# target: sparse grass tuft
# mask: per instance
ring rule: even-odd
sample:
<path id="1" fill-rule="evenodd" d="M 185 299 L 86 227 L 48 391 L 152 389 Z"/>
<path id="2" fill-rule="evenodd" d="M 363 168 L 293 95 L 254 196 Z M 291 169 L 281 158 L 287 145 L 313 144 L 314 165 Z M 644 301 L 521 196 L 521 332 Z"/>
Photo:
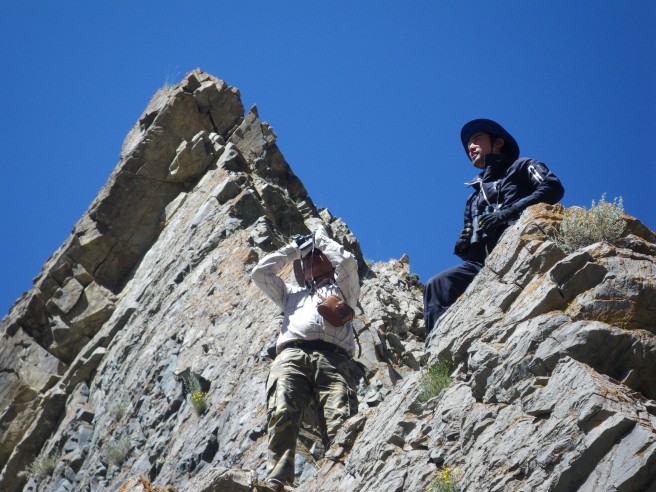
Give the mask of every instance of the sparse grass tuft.
<path id="1" fill-rule="evenodd" d="M 436 396 L 452 382 L 452 379 L 450 375 L 450 365 L 445 361 L 439 360 L 430 366 L 422 375 L 420 379 L 420 385 L 421 391 L 418 397 L 419 401 L 425 402 Z"/>
<path id="2" fill-rule="evenodd" d="M 169 65 L 166 70 L 165 79 L 162 88 L 163 90 L 167 91 L 176 85 L 176 81 L 181 77 L 180 70 L 179 72 L 177 65 L 174 70 L 174 68 Z"/>
<path id="3" fill-rule="evenodd" d="M 126 460 L 129 454 L 130 448 L 130 440 L 125 436 L 116 441 L 113 441 L 107 444 L 104 450 L 104 454 L 110 464 L 113 464 L 120 467 Z"/>
<path id="4" fill-rule="evenodd" d="M 121 420 L 126 413 L 130 403 L 126 400 L 120 400 L 112 405 L 110 409 L 110 414 L 113 420 L 117 421 Z"/>
<path id="5" fill-rule="evenodd" d="M 52 454 L 48 454 L 42 453 L 37 456 L 27 469 L 27 474 L 37 482 L 41 482 L 45 478 L 51 475 L 58 462 L 61 454 L 57 452 Z"/>
<path id="6" fill-rule="evenodd" d="M 615 198 L 612 203 L 606 203 L 604 193 L 598 203 L 593 200 L 589 210 L 579 207 L 574 207 L 566 209 L 559 231 L 553 239 L 557 246 L 568 254 L 576 250 L 601 241 L 614 244 L 622 237 L 627 223 L 622 219 L 623 209 L 623 197 Z"/>

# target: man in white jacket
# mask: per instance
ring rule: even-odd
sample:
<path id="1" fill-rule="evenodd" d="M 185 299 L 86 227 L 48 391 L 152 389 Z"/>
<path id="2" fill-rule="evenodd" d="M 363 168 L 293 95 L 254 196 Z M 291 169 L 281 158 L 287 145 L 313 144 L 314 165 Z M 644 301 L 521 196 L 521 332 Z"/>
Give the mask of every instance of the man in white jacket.
<path id="1" fill-rule="evenodd" d="M 350 320 L 341 326 L 332 325 L 317 312 L 318 305 L 329 296 L 336 295 L 353 309 L 356 305 L 360 291 L 357 261 L 354 256 L 329 237 L 321 226 L 312 235 L 294 242 L 263 258 L 252 271 L 252 279 L 283 311 L 283 322 L 276 346 L 277 356 L 271 367 L 266 386 L 268 423 L 268 459 L 267 478 L 274 490 L 283 490 L 284 485 L 292 485 L 294 478 L 294 462 L 298 433 L 303 410 L 312 399 L 316 402 L 319 421 L 325 446 L 329 445 L 343 421 L 357 412 L 355 385 L 351 372 L 351 359 L 355 352 L 354 335 Z M 278 275 L 284 267 L 297 260 L 302 260 L 305 286 L 286 284 Z"/>

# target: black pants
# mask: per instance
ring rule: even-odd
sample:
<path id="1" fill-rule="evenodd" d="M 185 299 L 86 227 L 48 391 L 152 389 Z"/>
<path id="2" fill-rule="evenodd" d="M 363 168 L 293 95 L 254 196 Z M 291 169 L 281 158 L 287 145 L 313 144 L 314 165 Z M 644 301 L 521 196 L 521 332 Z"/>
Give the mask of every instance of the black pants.
<path id="1" fill-rule="evenodd" d="M 435 275 L 428 280 L 425 286 L 424 299 L 424 318 L 427 335 L 432 330 L 440 316 L 456 301 L 459 296 L 463 294 L 468 286 L 483 266 L 482 262 L 466 261 L 461 264 L 443 271 Z"/>

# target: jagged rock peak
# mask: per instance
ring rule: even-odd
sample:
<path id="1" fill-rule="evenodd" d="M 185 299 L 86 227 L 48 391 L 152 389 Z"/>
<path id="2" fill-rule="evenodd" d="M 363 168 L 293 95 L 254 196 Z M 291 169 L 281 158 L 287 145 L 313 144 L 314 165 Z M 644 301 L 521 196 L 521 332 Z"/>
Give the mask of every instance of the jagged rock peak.
<path id="1" fill-rule="evenodd" d="M 269 361 L 266 349 L 271 344 L 280 323 L 276 309 L 250 281 L 249 271 L 261 256 L 288 242 L 291 234 L 305 234 L 320 222 L 359 259 L 362 274 L 370 277 L 369 291 L 365 287 L 358 319 L 364 368 L 372 384 L 362 386 L 363 401 L 375 406 L 401 374 L 417 366 L 416 357 L 385 345 L 385 335 L 380 329 L 390 318 L 389 338 L 414 338 L 419 348 L 420 312 L 416 286 L 403 283 L 409 268 L 399 262 L 376 273 L 364 263 L 359 245 L 344 222 L 324 210 L 318 210 L 278 148 L 272 127 L 260 121 L 255 107 L 245 115 L 238 90 L 197 69 L 176 86 L 158 91 L 126 138 L 117 167 L 67 240 L 48 260 L 31 288 L 2 321 L 0 392 L 0 490 L 32 490 L 34 482 L 21 474 L 40 452 L 60 457 L 46 490 L 111 490 L 134 474 L 194 491 L 210 463 L 236 465 L 262 475 L 265 454 L 263 384 Z M 379 308 L 376 287 L 388 276 L 416 291 L 394 314 Z M 184 383 L 192 374 L 207 394 L 208 412 L 195 415 Z"/>

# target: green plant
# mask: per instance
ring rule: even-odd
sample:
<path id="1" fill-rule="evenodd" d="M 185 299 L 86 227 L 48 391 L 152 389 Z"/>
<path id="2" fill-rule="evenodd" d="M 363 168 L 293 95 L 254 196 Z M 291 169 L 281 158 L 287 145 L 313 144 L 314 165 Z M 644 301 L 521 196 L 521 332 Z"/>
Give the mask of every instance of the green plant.
<path id="1" fill-rule="evenodd" d="M 198 415 L 202 415 L 208 408 L 207 393 L 203 391 L 199 380 L 195 374 L 191 373 L 185 380 L 185 387 L 193 407 L 195 411 Z"/>
<path id="2" fill-rule="evenodd" d="M 52 454 L 42 453 L 37 456 L 27 468 L 27 474 L 37 482 L 41 481 L 48 476 L 50 476 L 60 458 L 60 452 L 56 452 Z"/>
<path id="3" fill-rule="evenodd" d="M 446 466 L 438 470 L 438 474 L 434 481 L 426 490 L 426 492 L 457 492 L 461 491 L 458 479 L 459 475 L 459 471 L 457 468 L 452 470 L 450 467 Z"/>
<path id="4" fill-rule="evenodd" d="M 125 436 L 118 440 L 108 443 L 104 450 L 104 454 L 110 464 L 113 464 L 120 467 L 127 459 L 130 449 L 130 440 Z"/>
<path id="5" fill-rule="evenodd" d="M 567 253 L 572 252 L 580 248 L 599 242 L 604 241 L 610 244 L 615 244 L 622 236 L 626 227 L 626 223 L 622 217 L 623 211 L 623 197 L 615 198 L 612 203 L 606 203 L 604 193 L 596 205 L 594 199 L 589 210 L 579 207 L 566 208 L 559 232 L 553 238 L 557 246 Z"/>
<path id="6" fill-rule="evenodd" d="M 453 381 L 450 375 L 450 365 L 445 361 L 439 360 L 431 365 L 421 376 L 419 382 L 421 390 L 418 396 L 419 401 L 424 402 L 436 396 Z"/>
<path id="7" fill-rule="evenodd" d="M 414 286 L 419 286 L 421 283 L 420 278 L 417 274 L 409 273 L 408 273 L 405 278 L 406 281 L 409 285 Z"/>
<path id="8" fill-rule="evenodd" d="M 193 407 L 197 414 L 200 415 L 204 413 L 207 409 L 208 405 L 207 400 L 207 392 L 198 391 L 189 396 Z"/>

